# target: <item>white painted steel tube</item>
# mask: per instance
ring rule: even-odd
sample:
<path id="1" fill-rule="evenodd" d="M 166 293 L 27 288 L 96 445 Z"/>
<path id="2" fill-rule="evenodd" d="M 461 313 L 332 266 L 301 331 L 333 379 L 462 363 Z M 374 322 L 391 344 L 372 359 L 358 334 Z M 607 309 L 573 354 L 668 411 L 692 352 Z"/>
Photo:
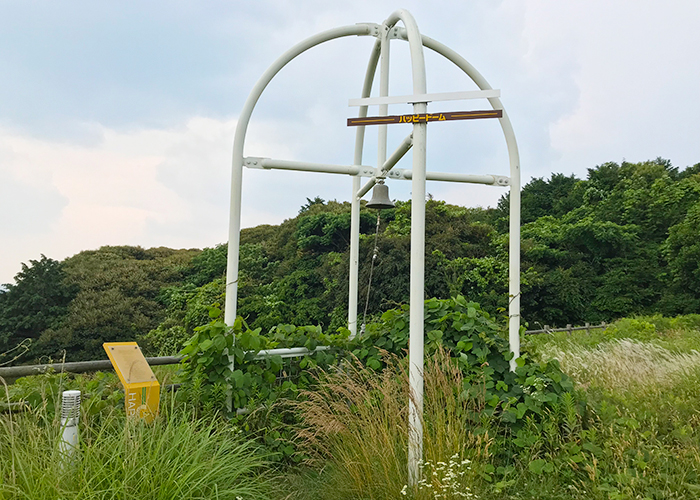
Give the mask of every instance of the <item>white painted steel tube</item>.
<path id="1" fill-rule="evenodd" d="M 259 360 L 278 355 L 283 358 L 299 357 L 330 349 L 330 346 L 318 346 L 312 351 L 304 347 L 290 348 L 282 348 L 263 350 L 259 351 L 254 359 Z"/>
<path id="2" fill-rule="evenodd" d="M 426 172 L 426 180 L 433 181 L 452 182 L 491 185 L 501 187 L 505 187 L 509 186 L 509 178 L 505 176 L 486 174 L 479 175 L 477 174 L 465 174 L 449 172 Z M 412 180 L 412 170 L 406 169 L 395 168 L 387 175 L 394 180 Z"/>
<path id="3" fill-rule="evenodd" d="M 380 45 L 381 49 L 380 58 L 380 76 L 379 93 L 380 97 L 384 97 L 388 96 L 389 86 L 390 52 L 390 46 L 388 34 L 390 29 L 386 24 L 382 24 L 380 31 Z M 387 155 L 387 124 L 378 126 L 377 167 L 385 163 Z M 388 104 L 380 104 L 378 111 L 378 116 L 388 116 Z"/>
<path id="4" fill-rule="evenodd" d="M 375 175 L 372 178 L 365 183 L 365 185 L 360 188 L 355 195 L 356 199 L 359 200 L 376 185 L 378 179 Z"/>
<path id="5" fill-rule="evenodd" d="M 408 467 L 409 485 L 416 485 L 420 479 L 420 464 L 423 452 L 423 430 L 422 426 L 423 404 L 424 328 L 424 304 L 425 212 L 427 123 L 413 123 L 413 166 L 411 220 L 410 301 L 409 324 L 409 382 L 411 390 L 409 401 L 409 430 Z M 405 10 L 398 10 L 388 17 L 386 25 L 392 28 L 400 19 L 406 28 L 411 58 L 413 87 L 413 94 L 427 94 L 425 63 L 421 36 L 416 23 L 411 14 Z M 422 114 L 427 112 L 427 103 L 414 103 L 413 108 L 414 114 Z"/>
<path id="6" fill-rule="evenodd" d="M 492 185 L 496 184 L 496 177 L 492 175 L 483 175 L 465 174 L 453 173 L 431 172 L 426 173 L 426 179 L 432 181 L 438 181 L 457 182 L 477 184 Z M 412 179 L 413 174 L 411 170 L 404 171 L 404 176 L 408 179 Z"/>
<path id="7" fill-rule="evenodd" d="M 387 172 L 389 172 L 413 146 L 413 135 L 412 133 L 407 136 L 391 155 L 382 165 L 380 175 L 385 176 Z"/>
<path id="8" fill-rule="evenodd" d="M 520 223 L 521 212 L 520 207 L 521 201 L 519 160 L 511 158 L 510 195 L 509 246 L 509 344 L 513 356 L 510 362 L 510 370 L 514 372 L 517 366 L 516 360 L 520 355 L 520 280 Z"/>
<path id="9" fill-rule="evenodd" d="M 354 177 L 352 180 L 351 215 L 350 238 L 349 273 L 348 322 L 349 336 L 352 340 L 356 335 L 357 331 L 358 295 L 359 271 L 359 244 L 360 222 L 360 200 L 354 195 L 360 187 L 361 177 Z"/>
<path id="10" fill-rule="evenodd" d="M 370 35 L 375 25 L 369 24 L 357 24 L 329 30 L 313 36 L 295 45 L 279 57 L 263 74 L 254 86 L 246 100 L 239 116 L 234 138 L 232 160 L 231 197 L 227 267 L 225 311 L 225 321 L 227 325 L 232 325 L 236 317 L 238 282 L 240 234 L 241 224 L 242 172 L 244 147 L 246 134 L 252 113 L 258 100 L 269 83 L 280 70 L 296 57 L 312 47 L 333 39 L 349 36 L 355 36 Z"/>
<path id="11" fill-rule="evenodd" d="M 359 264 L 360 203 L 356 195 L 360 188 L 361 180 L 357 175 L 352 181 L 351 211 L 349 281 L 348 318 L 348 328 L 350 332 L 350 338 L 354 338 L 357 333 L 357 327 Z M 369 59 L 362 90 L 362 97 L 370 96 L 373 81 L 380 54 L 381 40 L 376 40 Z M 365 131 L 365 126 L 357 127 L 353 162 L 358 165 L 362 163 Z M 367 116 L 368 106 L 363 106 L 359 108 L 358 117 L 362 118 Z"/>
<path id="12" fill-rule="evenodd" d="M 354 175 L 358 175 L 360 171 L 361 166 L 357 165 L 342 165 L 324 164 L 273 159 L 267 158 L 263 158 L 259 160 L 263 169 L 273 169 L 324 173 Z"/>
<path id="13" fill-rule="evenodd" d="M 379 172 L 373 167 L 358 165 L 343 165 L 323 164 L 262 158 L 244 158 L 244 166 L 256 169 L 268 169 L 336 174 L 356 176 L 368 175 L 369 172 L 376 172 L 365 185 L 358 190 L 356 195 L 359 200 L 376 184 L 377 180 L 386 176 L 398 162 L 412 148 L 412 133 L 400 145 L 385 162 Z M 426 180 L 431 181 L 437 181 L 506 186 L 507 177 L 488 174 L 467 174 L 448 172 L 426 172 Z M 391 178 L 412 180 L 412 169 L 395 169 L 401 174 Z M 499 179 L 504 180 L 502 184 L 498 183 Z M 248 163 L 256 162 L 254 166 Z"/>

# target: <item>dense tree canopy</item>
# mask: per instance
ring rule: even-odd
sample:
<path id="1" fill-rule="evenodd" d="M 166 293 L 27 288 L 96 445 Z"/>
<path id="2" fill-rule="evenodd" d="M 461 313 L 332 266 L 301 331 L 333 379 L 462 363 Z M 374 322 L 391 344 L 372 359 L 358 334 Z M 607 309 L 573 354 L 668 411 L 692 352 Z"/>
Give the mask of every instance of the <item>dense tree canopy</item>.
<path id="1" fill-rule="evenodd" d="M 76 295 L 77 287 L 65 281 L 65 273 L 61 263 L 42 255 L 40 260 L 30 260 L 30 265 L 22 264 L 22 270 L 15 277 L 15 284 L 7 284 L 4 293 L 0 293 L 0 349 L 12 346 L 26 338 L 37 339 L 47 329 L 55 326 L 66 315 L 69 305 Z"/>
<path id="2" fill-rule="evenodd" d="M 621 316 L 659 312 L 670 315 L 700 311 L 700 163 L 681 171 L 665 159 L 637 163 L 606 163 L 589 170 L 586 180 L 560 174 L 530 182 L 522 188 L 522 317 L 530 325 L 609 321 Z M 101 342 L 138 339 L 154 353 L 174 353 L 195 327 L 207 321 L 207 305 L 223 303 L 227 245 L 202 250 L 143 249 L 138 247 L 108 247 L 80 253 L 59 263 L 45 257 L 22 267 L 14 282 L 0 292 L 0 348 L 8 349 L 25 337 L 36 340 L 26 361 L 42 356 L 58 356 L 64 350 L 69 359 L 102 357 Z M 314 198 L 300 208 L 298 215 L 277 226 L 265 225 L 243 230 L 240 240 L 239 311 L 253 328 L 269 329 L 280 323 L 317 324 L 330 331 L 345 324 L 347 312 L 350 204 Z M 508 305 L 508 196 L 503 196 L 496 209 L 465 208 L 430 199 L 426 203 L 426 297 L 446 298 L 462 295 L 498 316 Z M 398 202 L 395 209 L 381 211 L 372 288 L 368 287 L 378 212 L 362 207 L 360 247 L 360 316 L 366 302 L 369 316 L 408 301 L 411 202 Z"/>

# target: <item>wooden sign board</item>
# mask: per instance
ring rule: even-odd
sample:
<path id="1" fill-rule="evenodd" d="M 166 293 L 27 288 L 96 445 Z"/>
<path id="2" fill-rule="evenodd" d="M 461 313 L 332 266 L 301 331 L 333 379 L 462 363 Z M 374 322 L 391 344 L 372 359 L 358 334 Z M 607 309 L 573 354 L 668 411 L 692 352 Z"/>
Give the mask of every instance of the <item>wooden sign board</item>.
<path id="1" fill-rule="evenodd" d="M 150 366 L 136 342 L 117 342 L 115 343 L 104 343 L 103 346 L 125 390 L 125 407 L 127 416 L 141 418 L 150 423 L 159 412 L 160 386 Z"/>
<path id="2" fill-rule="evenodd" d="M 445 121 L 490 118 L 501 118 L 503 115 L 503 111 L 499 109 L 497 110 L 469 111 L 419 114 L 403 115 L 396 115 L 354 118 L 350 118 L 346 121 L 348 126 L 376 125 L 402 123 L 424 123 L 438 121 Z"/>

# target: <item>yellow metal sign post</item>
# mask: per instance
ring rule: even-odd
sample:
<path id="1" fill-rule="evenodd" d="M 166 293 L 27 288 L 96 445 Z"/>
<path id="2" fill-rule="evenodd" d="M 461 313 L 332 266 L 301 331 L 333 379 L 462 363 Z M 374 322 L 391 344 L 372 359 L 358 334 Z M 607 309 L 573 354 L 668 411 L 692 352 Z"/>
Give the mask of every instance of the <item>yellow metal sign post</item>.
<path id="1" fill-rule="evenodd" d="M 103 346 L 125 390 L 125 407 L 127 416 L 140 418 L 149 423 L 153 421 L 154 417 L 158 414 L 160 393 L 160 386 L 152 370 L 136 342 L 117 342 L 115 343 L 104 343 Z"/>

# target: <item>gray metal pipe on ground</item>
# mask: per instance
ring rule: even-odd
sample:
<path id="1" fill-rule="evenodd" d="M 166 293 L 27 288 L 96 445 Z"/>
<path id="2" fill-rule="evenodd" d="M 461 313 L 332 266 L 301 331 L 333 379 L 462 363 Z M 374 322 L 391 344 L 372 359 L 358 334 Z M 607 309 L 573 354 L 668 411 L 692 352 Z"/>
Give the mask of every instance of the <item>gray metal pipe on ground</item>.
<path id="1" fill-rule="evenodd" d="M 112 370 L 113 366 L 109 360 L 99 360 L 95 361 L 90 361 L 59 363 L 50 364 L 17 366 L 0 368 L 0 377 L 7 378 L 16 378 L 45 373 L 50 370 L 59 373 L 63 372 L 78 373 L 106 370 Z M 145 358 L 150 366 L 178 364 L 183 357 L 173 356 L 159 357 Z"/>

